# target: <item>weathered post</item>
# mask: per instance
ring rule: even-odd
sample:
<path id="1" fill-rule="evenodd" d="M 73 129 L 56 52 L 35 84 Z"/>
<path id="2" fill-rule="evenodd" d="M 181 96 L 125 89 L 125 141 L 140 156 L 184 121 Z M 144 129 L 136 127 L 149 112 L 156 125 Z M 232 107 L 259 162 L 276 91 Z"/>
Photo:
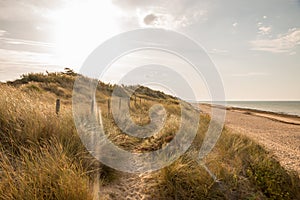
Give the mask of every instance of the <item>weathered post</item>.
<path id="1" fill-rule="evenodd" d="M 128 102 L 128 108 L 130 111 L 130 104 L 131 98 L 129 97 L 127 104 Z"/>
<path id="2" fill-rule="evenodd" d="M 102 117 L 101 110 L 102 109 L 98 108 L 98 123 L 99 123 L 102 128 L 103 126 L 102 121 Z"/>
<path id="3" fill-rule="evenodd" d="M 109 116 L 111 109 L 110 103 L 110 99 L 108 99 L 107 102 L 108 109 L 107 114 L 107 116 Z"/>
<path id="4" fill-rule="evenodd" d="M 91 104 L 91 112 L 93 115 L 94 111 L 94 106 L 95 104 L 94 99 L 93 97 Z"/>
<path id="5" fill-rule="evenodd" d="M 56 113 L 58 116 L 60 109 L 60 99 L 57 99 L 56 102 Z"/>

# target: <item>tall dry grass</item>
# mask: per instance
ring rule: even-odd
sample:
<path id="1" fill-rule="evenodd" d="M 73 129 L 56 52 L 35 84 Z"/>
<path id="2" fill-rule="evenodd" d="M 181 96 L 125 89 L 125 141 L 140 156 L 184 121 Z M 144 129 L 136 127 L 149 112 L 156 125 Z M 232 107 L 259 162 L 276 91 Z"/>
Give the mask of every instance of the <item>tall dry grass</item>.
<path id="1" fill-rule="evenodd" d="M 2 93 L 0 97 L 0 152 L 1 156 L 0 163 L 0 199 L 91 199 L 90 185 L 94 180 L 95 174 L 100 174 L 103 180 L 109 179 L 112 172 L 110 169 L 102 165 L 94 158 L 90 155 L 83 145 L 76 131 L 72 116 L 71 107 L 65 104 L 58 116 L 55 112 L 55 102 L 52 98 L 48 101 L 41 97 L 39 92 L 33 91 L 28 91 L 24 92 L 19 89 L 1 84 L 0 89 Z"/>
<path id="2" fill-rule="evenodd" d="M 0 85 L 1 94 L 0 99 L 0 199 L 92 199 L 96 182 L 108 184 L 115 176 L 115 171 L 101 164 L 88 153 L 78 137 L 72 116 L 69 94 L 71 93 L 73 77 L 63 73 L 56 77 L 56 74 L 47 75 L 31 74 L 16 82 L 17 87 Z M 155 195 L 162 199 L 300 199 L 299 189 L 300 181 L 297 175 L 282 168 L 278 162 L 268 152 L 251 140 L 225 129 L 222 134 L 216 146 L 204 161 L 205 165 L 197 160 L 198 151 L 201 145 L 210 120 L 208 115 L 200 115 L 198 132 L 190 149 L 171 165 L 152 174 L 151 178 L 156 180 Z M 143 87 L 137 94 L 144 98 L 141 104 L 131 102 L 130 119 L 141 126 L 150 123 L 149 110 L 154 104 L 161 103 L 166 110 L 167 117 L 163 128 L 155 135 L 145 139 L 132 137 L 122 132 L 108 113 L 105 101 L 99 104 L 102 109 L 104 127 L 109 138 L 117 145 L 127 150 L 136 152 L 153 151 L 165 146 L 172 140 L 179 128 L 181 116 L 179 101 L 173 98 Z M 100 83 L 96 97 L 109 98 L 114 86 Z M 188 135 L 191 130 L 194 111 L 190 105 L 183 103 L 193 114 L 187 115 L 190 120 L 184 130 Z M 55 99 L 61 96 L 62 108 L 58 116 L 55 113 Z M 206 167 L 217 177 L 217 181 L 213 179 Z M 127 115 L 119 120 L 128 119 Z M 97 175 L 101 176 L 96 180 Z"/>
<path id="3" fill-rule="evenodd" d="M 245 137 L 224 129 L 220 138 L 213 151 L 209 154 L 205 160 L 197 162 L 199 145 L 201 145 L 203 135 L 207 129 L 208 116 L 202 116 L 203 128 L 200 128 L 195 140 L 189 151 L 174 163 L 155 174 L 155 177 L 158 181 L 157 188 L 163 199 L 300 199 L 300 181 L 298 175 L 294 172 L 290 172 L 284 169 L 274 157 L 253 141 Z M 213 180 L 216 176 L 217 180 Z"/>
<path id="4" fill-rule="evenodd" d="M 74 163 L 71 158 L 67 155 L 62 146 L 57 140 L 52 140 L 46 142 L 36 149 L 21 148 L 19 156 L 9 154 L 9 153 L 4 150 L 1 151 L 0 156 L 1 181 L 0 186 L 0 199 L 78 199 L 92 199 L 92 191 L 90 190 L 89 179 L 85 171 L 82 166 Z"/>

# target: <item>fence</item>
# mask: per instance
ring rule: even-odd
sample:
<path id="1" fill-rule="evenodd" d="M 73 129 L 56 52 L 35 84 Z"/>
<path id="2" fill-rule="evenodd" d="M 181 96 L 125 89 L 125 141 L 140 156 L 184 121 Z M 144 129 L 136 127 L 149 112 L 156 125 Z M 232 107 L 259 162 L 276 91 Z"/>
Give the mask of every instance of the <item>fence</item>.
<path id="1" fill-rule="evenodd" d="M 106 99 L 98 101 L 99 102 L 105 103 L 106 101 L 107 107 L 107 115 L 109 116 L 112 112 L 111 103 L 111 99 L 109 98 L 110 99 Z M 94 97 L 91 102 L 91 106 L 90 111 L 93 115 L 94 114 L 97 112 L 96 109 L 96 102 L 95 97 Z M 56 102 L 55 112 L 58 116 L 59 115 L 61 108 L 61 103 L 60 99 L 57 99 Z M 133 101 L 135 107 L 137 104 L 137 96 L 134 95 L 134 97 L 129 99 L 128 104 L 128 108 L 131 109 L 131 101 Z M 121 109 L 122 105 L 122 99 L 124 98 L 119 97 L 118 108 Z M 142 103 L 142 97 L 138 97 L 139 99 L 139 104 L 141 107 Z M 145 103 L 145 98 L 144 101 Z M 100 111 L 100 108 L 99 109 Z"/>

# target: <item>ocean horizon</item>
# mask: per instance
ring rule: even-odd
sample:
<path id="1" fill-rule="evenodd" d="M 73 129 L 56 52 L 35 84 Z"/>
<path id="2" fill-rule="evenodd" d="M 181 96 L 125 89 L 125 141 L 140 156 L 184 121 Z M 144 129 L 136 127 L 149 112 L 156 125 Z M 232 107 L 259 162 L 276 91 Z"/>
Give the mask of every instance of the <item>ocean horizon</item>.
<path id="1" fill-rule="evenodd" d="M 198 103 L 202 103 L 218 105 L 224 105 L 228 107 L 241 108 L 251 109 L 265 111 L 277 113 L 281 114 L 296 115 L 300 117 L 300 101 L 228 101 L 224 102 L 216 101 L 213 102 L 209 101 L 198 101 Z"/>

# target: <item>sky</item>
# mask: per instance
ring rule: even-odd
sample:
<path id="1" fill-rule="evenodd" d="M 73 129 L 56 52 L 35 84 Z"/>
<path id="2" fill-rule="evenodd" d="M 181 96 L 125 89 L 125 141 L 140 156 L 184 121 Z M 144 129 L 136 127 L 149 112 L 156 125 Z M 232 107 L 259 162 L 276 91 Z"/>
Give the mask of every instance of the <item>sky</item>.
<path id="1" fill-rule="evenodd" d="M 108 39 L 123 32 L 141 28 L 161 28 L 176 31 L 186 35 L 194 40 L 204 48 L 220 73 L 223 83 L 227 100 L 300 100 L 300 0 L 265 0 L 261 1 L 231 0 L 226 1 L 220 0 L 158 0 L 154 1 L 144 0 L 89 0 L 83 1 L 75 0 L 71 1 L 63 0 L 0 0 L 0 81 L 4 81 L 16 79 L 22 74 L 32 72 L 59 71 L 67 67 L 78 71 L 87 57 L 95 48 Z M 138 65 L 142 62 L 139 59 L 151 56 L 162 61 L 168 57 L 145 51 L 147 52 L 128 55 L 116 62 L 111 71 L 103 78 L 107 82 L 113 82 L 122 76 L 123 71 L 119 67 Z M 203 96 L 197 95 L 199 99 L 206 98 L 206 92 Z M 184 64 L 177 60 L 177 65 Z"/>

